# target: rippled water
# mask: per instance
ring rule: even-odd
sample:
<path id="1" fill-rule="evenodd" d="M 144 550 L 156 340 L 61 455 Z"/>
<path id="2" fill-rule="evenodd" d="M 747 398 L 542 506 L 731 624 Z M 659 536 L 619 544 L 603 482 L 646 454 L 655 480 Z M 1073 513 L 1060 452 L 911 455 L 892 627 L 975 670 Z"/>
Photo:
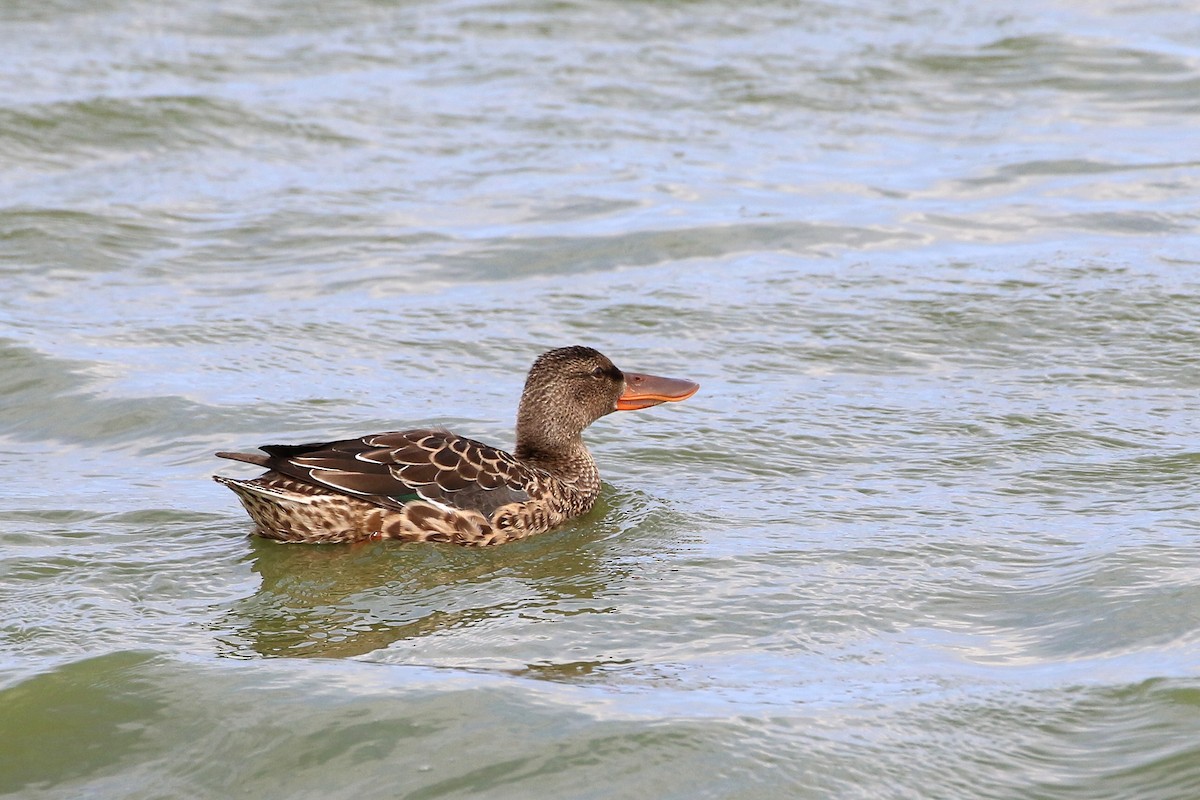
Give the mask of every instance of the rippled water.
<path id="1" fill-rule="evenodd" d="M 16 1 L 0 5 L 0 443 L 7 468 L 0 520 L 0 793 L 25 797 L 1182 798 L 1200 797 L 1200 210 L 1200 18 L 1190 4 L 568 2 L 89 4 Z M 607 485 L 595 512 L 558 532 L 483 552 L 438 546 L 285 547 L 253 539 L 237 500 L 208 476 L 252 472 L 214 459 L 211 451 L 434 424 L 507 445 L 524 371 L 539 351 L 574 342 L 597 346 L 623 367 L 696 379 L 704 388 L 687 403 L 603 419 L 588 434 Z"/>

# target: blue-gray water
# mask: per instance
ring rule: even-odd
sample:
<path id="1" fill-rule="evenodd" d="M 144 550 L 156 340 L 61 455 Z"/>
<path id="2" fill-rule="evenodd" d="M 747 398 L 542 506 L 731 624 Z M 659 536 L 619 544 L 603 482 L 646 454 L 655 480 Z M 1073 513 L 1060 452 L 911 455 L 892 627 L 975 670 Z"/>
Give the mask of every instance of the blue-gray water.
<path id="1" fill-rule="evenodd" d="M 0 793 L 32 798 L 1042 798 L 1188 800 L 1200 793 L 1200 13 L 1188 2 L 573 2 L 83 3 L 19 1 L 0 4 L 0 451 Z M 507 447 L 524 370 L 544 348 L 593 344 L 625 368 L 695 379 L 704 388 L 689 402 L 601 419 L 588 434 L 607 485 L 595 512 L 560 531 L 488 551 L 433 546 L 287 547 L 248 538 L 246 515 L 210 473 L 253 474 L 210 453 L 437 423 Z"/>

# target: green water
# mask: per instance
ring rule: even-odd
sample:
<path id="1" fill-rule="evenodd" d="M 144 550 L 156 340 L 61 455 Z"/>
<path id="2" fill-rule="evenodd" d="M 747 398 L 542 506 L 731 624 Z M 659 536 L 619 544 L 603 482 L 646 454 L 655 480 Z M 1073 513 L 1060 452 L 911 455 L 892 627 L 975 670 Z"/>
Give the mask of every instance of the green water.
<path id="1" fill-rule="evenodd" d="M 0 4 L 0 368 L 0 794 L 26 798 L 1042 798 L 1186 800 L 1200 796 L 1200 159 L 1200 18 L 1187 3 L 978 3 L 468 2 L 391 4 L 351 0 L 330 4 Z M 436 424 L 507 447 L 525 369 L 543 349 L 580 342 L 599 348 L 625 369 L 690 378 L 703 386 L 689 402 L 603 418 L 587 434 L 606 484 L 596 510 L 559 531 L 487 551 L 431 546 L 289 547 L 254 539 L 237 500 L 208 476 L 254 474 L 211 453 Z"/>

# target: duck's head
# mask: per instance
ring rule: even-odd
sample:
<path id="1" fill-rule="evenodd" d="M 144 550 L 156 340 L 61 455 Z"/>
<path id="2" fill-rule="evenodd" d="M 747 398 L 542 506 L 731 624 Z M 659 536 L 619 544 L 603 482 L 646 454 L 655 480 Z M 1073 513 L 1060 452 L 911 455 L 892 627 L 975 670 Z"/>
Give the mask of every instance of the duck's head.
<path id="1" fill-rule="evenodd" d="M 528 374 L 518 413 L 517 432 L 518 451 L 551 452 L 570 448 L 577 442 L 582 431 L 600 417 L 617 410 L 636 410 L 667 402 L 682 401 L 694 395 L 700 385 L 690 381 L 621 371 L 604 355 L 589 347 L 572 346 L 548 351 L 537 358 Z"/>

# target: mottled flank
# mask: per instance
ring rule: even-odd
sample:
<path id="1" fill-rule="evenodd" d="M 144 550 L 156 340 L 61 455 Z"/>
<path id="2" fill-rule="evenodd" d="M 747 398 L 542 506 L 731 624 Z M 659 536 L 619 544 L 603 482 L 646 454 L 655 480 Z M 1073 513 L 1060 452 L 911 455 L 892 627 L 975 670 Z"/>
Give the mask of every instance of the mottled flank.
<path id="1" fill-rule="evenodd" d="M 220 453 L 216 455 L 268 468 L 258 479 L 238 480 L 217 476 L 216 480 L 234 491 L 256 524 L 259 535 L 285 542 L 334 543 L 378 539 L 450 543 L 473 546 L 500 544 L 544 532 L 590 510 L 601 488 L 597 467 L 580 434 L 597 418 L 618 409 L 635 409 L 690 397 L 699 387 L 691 382 L 619 371 L 605 356 L 590 348 L 576 346 L 551 351 L 539 357 L 529 372 L 519 409 L 515 455 L 443 430 L 415 430 L 377 434 L 326 443 L 264 446 L 261 453 Z"/>

